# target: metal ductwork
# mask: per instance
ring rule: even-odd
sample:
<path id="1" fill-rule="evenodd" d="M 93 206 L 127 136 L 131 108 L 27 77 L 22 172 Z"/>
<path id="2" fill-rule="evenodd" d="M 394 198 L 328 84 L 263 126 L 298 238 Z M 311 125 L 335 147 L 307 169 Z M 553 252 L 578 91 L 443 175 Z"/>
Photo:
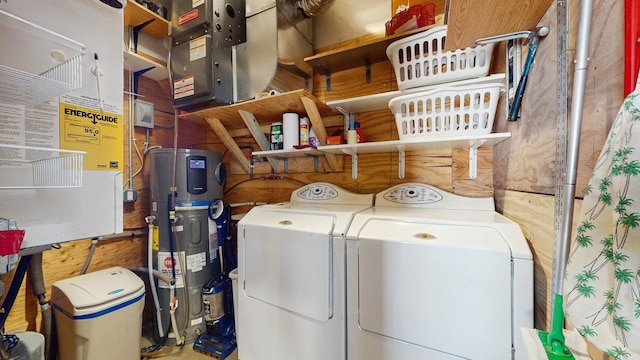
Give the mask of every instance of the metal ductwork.
<path id="1" fill-rule="evenodd" d="M 298 6 L 307 17 L 311 17 L 319 15 L 325 11 L 333 4 L 335 0 L 298 0 L 297 3 Z"/>
<path id="2" fill-rule="evenodd" d="M 218 0 L 206 0 L 198 11 L 189 7 L 178 8 L 174 5 L 172 20 L 172 33 L 175 38 L 172 59 L 173 84 L 191 85 L 189 96 L 182 92 L 176 98 L 174 85 L 174 104 L 177 108 L 189 110 L 245 101 L 254 98 L 256 94 L 273 90 L 283 92 L 301 89 L 312 90 L 313 69 L 304 62 L 304 58 L 313 54 L 312 16 L 320 14 L 333 4 L 334 0 L 244 0 L 245 11 L 235 13 L 243 17 L 242 21 L 216 9 L 224 9 L 225 3 Z M 207 43 L 207 57 L 194 51 L 195 46 L 188 44 L 204 37 L 214 39 L 207 42 L 200 40 L 200 44 Z M 242 33 L 242 42 L 227 40 L 232 28 L 234 36 L 238 32 Z M 204 17 L 210 19 L 197 26 L 198 20 L 191 21 L 188 17 Z M 181 37 L 182 41 L 175 41 L 176 34 Z M 198 31 L 185 30 L 188 26 Z M 235 2 L 236 9 L 240 4 Z"/>

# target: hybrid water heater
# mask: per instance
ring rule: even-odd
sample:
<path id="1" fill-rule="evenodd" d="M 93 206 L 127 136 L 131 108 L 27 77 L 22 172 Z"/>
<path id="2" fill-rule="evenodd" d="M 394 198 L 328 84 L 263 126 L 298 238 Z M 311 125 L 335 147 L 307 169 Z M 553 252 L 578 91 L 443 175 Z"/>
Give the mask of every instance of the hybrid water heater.
<path id="1" fill-rule="evenodd" d="M 204 284 L 221 273 L 215 222 L 209 220 L 208 209 L 212 201 L 222 199 L 225 176 L 225 170 L 220 153 L 205 150 L 187 149 L 177 149 L 174 162 L 174 149 L 157 149 L 150 153 L 150 168 L 151 214 L 154 219 L 153 254 L 153 268 L 158 270 L 175 279 L 178 304 L 176 315 L 179 331 L 185 334 L 185 342 L 193 342 L 197 335 L 206 331 L 203 304 L 201 292 Z M 161 323 L 163 331 L 169 330 L 170 320 L 169 306 L 170 300 L 169 284 L 158 279 L 157 284 L 157 294 L 161 311 Z M 155 331 L 156 339 L 161 338 L 157 325 Z"/>

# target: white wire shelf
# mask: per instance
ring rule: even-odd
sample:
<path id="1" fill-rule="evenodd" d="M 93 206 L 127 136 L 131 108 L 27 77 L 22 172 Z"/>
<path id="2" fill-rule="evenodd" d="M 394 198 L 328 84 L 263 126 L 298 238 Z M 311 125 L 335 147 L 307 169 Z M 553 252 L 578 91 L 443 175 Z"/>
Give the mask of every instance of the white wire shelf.
<path id="1" fill-rule="evenodd" d="M 0 144 L 0 189 L 33 189 L 56 188 L 76 188 L 82 186 L 83 172 L 83 162 L 86 151 L 79 151 L 50 148 L 35 147 L 5 144 Z"/>
<path id="2" fill-rule="evenodd" d="M 3 51 L 0 51 L 0 102 L 33 106 L 54 98 L 82 86 L 82 56 L 86 47 L 80 43 L 0 9 L 0 42 L 3 46 Z"/>

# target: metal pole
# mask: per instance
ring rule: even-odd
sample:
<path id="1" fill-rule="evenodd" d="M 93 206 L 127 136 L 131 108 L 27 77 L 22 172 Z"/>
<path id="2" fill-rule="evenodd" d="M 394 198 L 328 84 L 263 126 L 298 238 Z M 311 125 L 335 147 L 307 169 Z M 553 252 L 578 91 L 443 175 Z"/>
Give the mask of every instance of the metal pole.
<path id="1" fill-rule="evenodd" d="M 576 51 L 570 122 L 570 130 L 568 142 L 565 183 L 564 202 L 566 207 L 563 215 L 560 252 L 557 256 L 558 270 L 554 274 L 554 294 L 562 294 L 564 274 L 568 258 L 573 215 L 577 169 L 579 150 L 585 85 L 588 60 L 589 40 L 592 12 L 592 0 L 582 0 L 581 4 Z"/>

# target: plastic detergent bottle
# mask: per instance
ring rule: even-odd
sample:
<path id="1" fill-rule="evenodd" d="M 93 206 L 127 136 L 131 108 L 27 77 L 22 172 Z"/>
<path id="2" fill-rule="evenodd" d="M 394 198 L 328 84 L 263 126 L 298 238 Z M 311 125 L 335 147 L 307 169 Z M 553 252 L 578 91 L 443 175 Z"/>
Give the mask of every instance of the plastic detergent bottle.
<path id="1" fill-rule="evenodd" d="M 313 127 L 311 127 L 309 133 L 309 139 L 308 141 L 310 146 L 314 147 L 318 147 L 320 145 Z"/>
<path id="2" fill-rule="evenodd" d="M 310 145 L 309 142 L 309 121 L 307 117 L 301 117 L 299 123 L 299 145 L 302 146 Z"/>
<path id="3" fill-rule="evenodd" d="M 359 143 L 363 143 L 364 141 L 364 136 L 362 131 L 360 127 L 360 123 L 358 122 L 354 122 L 354 130 L 356 131 L 357 135 L 357 142 Z"/>

